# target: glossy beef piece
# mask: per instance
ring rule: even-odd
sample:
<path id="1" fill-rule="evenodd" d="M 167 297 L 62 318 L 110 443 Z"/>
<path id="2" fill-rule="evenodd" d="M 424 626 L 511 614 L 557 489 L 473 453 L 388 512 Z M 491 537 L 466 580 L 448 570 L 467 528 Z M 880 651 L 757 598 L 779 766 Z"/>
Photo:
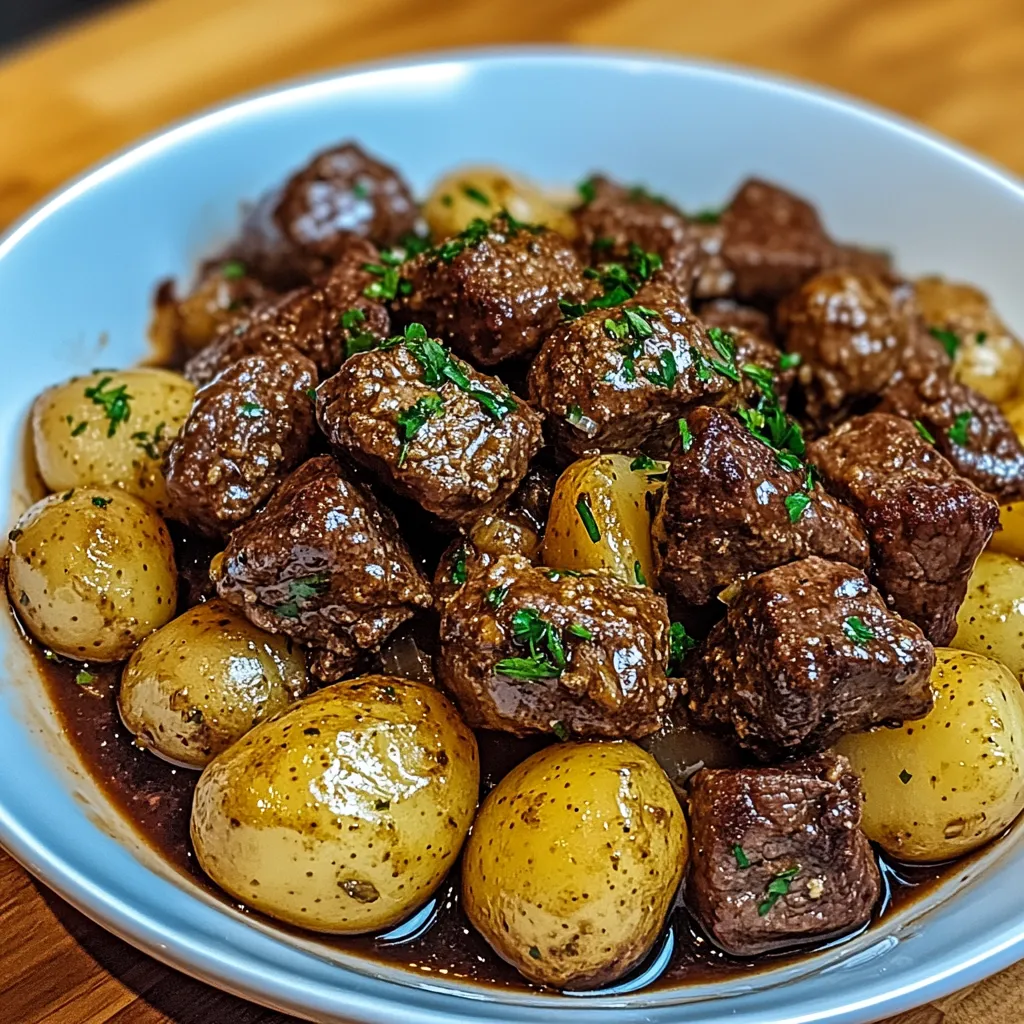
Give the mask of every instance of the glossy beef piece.
<path id="1" fill-rule="evenodd" d="M 315 429 L 314 409 L 308 393 L 316 384 L 316 366 L 293 349 L 285 347 L 271 355 L 249 355 L 235 363 L 197 393 L 185 424 L 166 452 L 163 469 L 175 517 L 208 535 L 224 534 L 251 516 L 280 482 L 306 455 Z"/>
<path id="2" fill-rule="evenodd" d="M 890 383 L 906 352 L 910 332 L 918 328 L 913 310 L 909 309 L 905 289 L 895 289 L 876 275 L 843 270 L 830 270 L 815 275 L 781 303 L 777 316 L 787 351 L 801 357 L 800 379 L 806 395 L 808 416 L 823 423 L 849 407 L 855 400 L 877 395 Z"/>
<path id="3" fill-rule="evenodd" d="M 211 569 L 220 595 L 241 608 L 250 621 L 262 629 L 286 635 L 315 649 L 310 669 L 322 679 L 339 678 L 354 667 L 362 653 L 375 650 L 393 630 L 432 602 L 429 586 L 412 559 L 392 514 L 367 490 L 348 479 L 333 458 L 322 456 L 307 460 L 282 483 L 264 509 L 233 532 L 222 556 Z"/>
<path id="4" fill-rule="evenodd" d="M 699 727 L 732 730 L 742 745 L 764 760 L 781 760 L 792 755 L 822 750 L 847 733 L 923 717 L 934 706 L 929 678 L 935 651 L 917 626 L 891 611 L 865 574 L 845 564 L 809 557 L 768 571 L 748 580 L 731 602 L 725 619 L 714 626 L 698 657 L 691 657 L 683 664 L 690 709 Z"/>
<path id="5" fill-rule="evenodd" d="M 397 493 L 414 500 L 429 512 L 448 522 L 467 522 L 505 502 L 514 493 L 542 442 L 542 418 L 524 400 L 513 397 L 501 380 L 482 374 L 460 360 L 454 364 L 468 381 L 468 390 L 445 378 L 428 386 L 425 368 L 409 345 L 402 344 L 355 355 L 318 390 L 317 417 L 322 430 L 337 449 L 366 467 Z M 421 424 L 411 441 L 400 427 L 398 417 L 413 415 L 418 408 L 425 412 L 412 421 Z M 473 393 L 491 396 L 483 405 Z M 445 352 L 434 342 L 435 351 Z"/>
<path id="6" fill-rule="evenodd" d="M 669 653 L 669 623 L 665 601 L 647 588 L 630 587 L 603 575 L 568 575 L 536 567 L 520 556 L 504 556 L 494 559 L 468 560 L 463 585 L 457 573 L 453 582 L 458 589 L 444 604 L 441 622 L 441 650 L 437 665 L 440 682 L 454 694 L 468 723 L 474 727 L 500 730 L 520 735 L 539 732 L 588 737 L 641 737 L 657 730 L 676 693 L 665 671 Z M 497 668 L 506 659 L 530 659 L 531 651 L 524 638 L 517 639 L 517 628 L 538 617 L 554 631 L 564 650 L 565 668 L 546 677 L 514 678 Z M 550 645 L 541 636 L 535 648 L 552 666 Z"/>
<path id="7" fill-rule="evenodd" d="M 874 581 L 897 612 L 919 625 L 935 645 L 947 645 L 956 633 L 956 612 L 962 602 L 975 561 L 998 524 L 998 504 L 963 477 L 906 419 L 874 412 L 848 421 L 809 446 L 809 455 L 827 488 L 856 511 L 867 529 L 872 548 Z"/>
<path id="8" fill-rule="evenodd" d="M 869 559 L 866 535 L 856 516 L 817 485 L 806 494 L 806 472 L 783 469 L 772 449 L 751 434 L 740 422 L 720 410 L 702 407 L 686 418 L 693 441 L 686 452 L 679 445 L 672 453 L 667 487 L 654 523 L 655 558 L 661 584 L 669 594 L 691 604 L 704 604 L 722 589 L 741 579 L 813 554 L 866 569 Z M 785 502 L 787 495 L 806 495 L 811 499 L 794 523 Z"/>
<path id="9" fill-rule="evenodd" d="M 666 455 L 677 432 L 677 419 L 698 404 L 736 404 L 742 389 L 738 384 L 712 366 L 712 361 L 723 361 L 703 326 L 668 284 L 652 283 L 622 307 L 594 311 L 562 324 L 549 334 L 529 373 L 528 385 L 531 399 L 548 416 L 551 438 L 561 451 L 575 457 L 590 449 L 621 450 L 640 448 L 652 455 Z M 647 336 L 640 339 L 634 331 L 624 338 L 619 334 L 632 323 L 641 323 Z M 751 340 L 748 355 L 764 344 Z"/>
<path id="10" fill-rule="evenodd" d="M 545 334 L 562 320 L 559 299 L 579 302 L 593 293 L 593 284 L 583 277 L 583 268 L 569 242 L 556 232 L 543 228 L 510 225 L 501 215 L 492 220 L 487 231 L 470 229 L 436 248 L 419 255 L 404 265 L 401 274 L 411 282 L 411 293 L 401 301 L 405 318 L 423 323 L 431 335 L 443 338 L 458 352 L 478 365 L 492 366 L 512 357 L 531 355 Z"/>
<path id="11" fill-rule="evenodd" d="M 576 208 L 572 214 L 577 230 L 577 247 L 587 264 L 624 260 L 630 255 L 631 246 L 638 246 L 646 252 L 653 252 L 662 258 L 664 276 L 669 279 L 684 299 L 690 296 L 699 261 L 699 249 L 696 236 L 682 214 L 668 202 L 641 189 L 622 186 L 601 175 L 590 179 L 593 197 Z"/>
<path id="12" fill-rule="evenodd" d="M 364 264 L 375 262 L 379 255 L 375 247 L 364 239 L 352 238 L 334 267 L 315 283 L 258 305 L 245 317 L 223 328 L 213 342 L 190 359 L 184 369 L 185 376 L 199 386 L 209 382 L 222 370 L 244 356 L 253 353 L 275 354 L 284 345 L 290 345 L 312 360 L 322 378 L 336 371 L 350 350 L 366 337 L 385 339 L 391 330 L 389 316 L 383 304 L 364 296 L 364 289 L 376 279 L 364 269 Z"/>
<path id="13" fill-rule="evenodd" d="M 877 411 L 891 413 L 919 423 L 935 441 L 936 446 L 958 472 L 1004 504 L 1024 498 L 1024 450 L 1014 430 L 998 407 L 968 386 L 954 380 L 941 370 L 933 370 L 918 377 L 909 372 L 883 392 Z"/>
<path id="14" fill-rule="evenodd" d="M 409 187 L 393 168 L 375 159 L 350 141 L 315 155 L 308 165 L 288 179 L 282 189 L 264 196 L 248 214 L 236 253 L 259 277 L 284 290 L 306 283 L 328 270 L 346 251 L 353 235 L 364 238 L 383 248 L 398 244 L 407 233 L 415 230 L 420 216 Z"/>
<path id="15" fill-rule="evenodd" d="M 751 178 L 743 184 L 717 222 L 703 228 L 701 240 L 704 258 L 696 295 L 706 298 L 727 295 L 743 300 L 773 301 L 778 299 L 824 269 L 840 266 L 881 271 L 887 269 L 888 261 L 884 256 L 835 243 L 827 234 L 816 211 L 809 203 L 773 184 Z"/>
<path id="16" fill-rule="evenodd" d="M 882 891 L 880 876 L 869 841 L 860 829 L 862 799 L 859 781 L 844 757 L 824 754 L 778 767 L 702 770 L 691 782 L 689 805 L 692 840 L 690 867 L 685 888 L 687 904 L 716 944 L 733 955 L 750 956 L 838 937 L 867 923 Z"/>

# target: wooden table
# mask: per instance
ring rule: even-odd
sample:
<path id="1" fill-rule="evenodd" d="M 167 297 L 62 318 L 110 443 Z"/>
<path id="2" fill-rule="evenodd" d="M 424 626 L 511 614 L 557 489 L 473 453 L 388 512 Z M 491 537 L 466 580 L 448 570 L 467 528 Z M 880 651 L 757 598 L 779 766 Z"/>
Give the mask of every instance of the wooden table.
<path id="1" fill-rule="evenodd" d="M 747 63 L 826 83 L 910 115 L 1024 174 L 1024 5 L 1018 0 L 488 0 L 150 0 L 116 10 L 0 62 L 0 227 L 68 177 L 141 134 L 226 96 L 299 74 L 411 50 L 509 42 L 567 42 L 650 47 Z M 230 998 L 159 965 L 91 924 L 0 853 L 0 1020 L 5 1024 L 103 1024 L 250 1024 L 286 1018 Z M 902 1016 L 890 1024 L 1019 1024 L 1024 1018 L 1024 963 L 973 989 Z"/>

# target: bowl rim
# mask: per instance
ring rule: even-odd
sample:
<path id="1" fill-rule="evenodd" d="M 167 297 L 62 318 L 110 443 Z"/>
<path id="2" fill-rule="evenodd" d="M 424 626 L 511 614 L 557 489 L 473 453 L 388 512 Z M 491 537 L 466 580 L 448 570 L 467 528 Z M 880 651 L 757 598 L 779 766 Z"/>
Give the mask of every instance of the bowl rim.
<path id="1" fill-rule="evenodd" d="M 547 44 L 543 45 L 500 45 L 434 50 L 356 63 L 334 70 L 285 80 L 214 105 L 147 134 L 74 177 L 16 218 L 0 235 L 0 261 L 12 253 L 23 238 L 91 189 L 193 136 L 206 133 L 231 120 L 336 88 L 340 82 L 377 75 L 386 78 L 405 71 L 423 71 L 457 65 L 474 67 L 506 63 L 586 66 L 616 72 L 638 71 L 699 76 L 790 96 L 907 136 L 986 179 L 1024 204 L 1024 184 L 992 161 L 899 114 L 828 88 L 783 75 L 721 61 L 631 48 Z M 402 1002 L 408 986 L 365 975 L 375 988 L 372 993 L 300 981 L 292 973 L 226 948 L 210 948 L 201 936 L 188 936 L 157 916 L 145 914 L 99 886 L 68 859 L 41 842 L 11 814 L 0 789 L 0 844 L 26 869 L 92 921 L 165 964 L 244 999 L 310 1019 L 331 1019 L 339 1011 L 358 1021 L 408 1024 L 411 1011 L 422 1024 L 456 1024 L 474 1017 L 474 1007 L 481 1008 L 480 995 L 416 984 L 415 992 L 440 995 L 442 1003 L 412 1007 Z M 809 1024 L 823 1020 L 858 1022 L 903 1012 L 994 974 L 1024 956 L 1024 919 L 995 933 L 978 938 L 967 953 L 940 970 L 893 988 L 881 984 L 876 992 L 842 1006 L 772 1018 L 771 1024 Z M 614 1003 L 547 997 L 542 1004 L 515 1004 L 523 1020 L 555 1020 L 542 1015 L 547 1007 L 561 1020 L 566 1012 L 599 1014 Z M 501 1004 L 497 991 L 486 1019 L 498 1021 Z M 724 995 L 709 1002 L 716 1014 L 727 1009 Z M 670 1011 L 672 1004 L 652 1001 L 646 1005 Z M 354 972 L 340 963 L 334 968 L 350 978 Z"/>

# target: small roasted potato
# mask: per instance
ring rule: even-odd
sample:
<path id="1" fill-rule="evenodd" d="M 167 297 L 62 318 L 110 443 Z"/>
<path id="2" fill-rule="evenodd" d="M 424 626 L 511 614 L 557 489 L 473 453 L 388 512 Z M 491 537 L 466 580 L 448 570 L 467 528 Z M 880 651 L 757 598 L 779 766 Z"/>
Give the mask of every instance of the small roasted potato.
<path id="1" fill-rule="evenodd" d="M 208 765 L 197 783 L 191 817 L 191 834 L 199 864 L 218 885 L 247 905 L 280 920 L 318 932 L 352 934 L 378 930 L 400 922 L 428 899 L 456 860 L 475 812 L 480 781 L 477 742 L 450 702 L 431 685 L 376 674 L 324 687 L 253 730 Z"/>
<path id="2" fill-rule="evenodd" d="M 654 578 L 650 509 L 654 506 L 664 486 L 665 463 L 641 457 L 635 459 L 621 454 L 602 454 L 582 458 L 571 464 L 558 479 L 551 504 L 541 552 L 541 562 L 550 568 L 580 571 L 600 569 L 610 570 L 618 579 L 632 585 L 643 585 Z"/>
<path id="3" fill-rule="evenodd" d="M 652 948 L 670 908 L 688 859 L 688 834 L 685 819 L 669 779 L 650 755 L 628 741 L 553 744 L 519 764 L 491 791 L 478 815 L 463 860 L 462 895 L 467 917 L 499 955 L 531 981 L 564 989 L 588 989 L 613 981 L 628 972 Z"/>
<path id="4" fill-rule="evenodd" d="M 920 279 L 914 284 L 917 298 L 926 324 L 954 356 L 953 376 L 997 404 L 1005 402 L 1019 391 L 1024 370 L 1024 346 L 1009 330 L 995 312 L 988 297 L 976 287 L 933 276 Z"/>
<path id="5" fill-rule="evenodd" d="M 29 633 L 52 652 L 72 659 L 105 662 L 126 659 L 144 638 L 174 617 L 177 597 L 177 578 L 172 541 L 161 518 L 143 501 L 115 489 L 79 488 L 61 495 L 49 495 L 27 510 L 11 532 L 7 580 L 8 595 Z"/>
<path id="6" fill-rule="evenodd" d="M 928 716 L 896 728 L 849 735 L 836 748 L 848 757 L 864 788 L 863 831 L 896 859 L 913 862 L 935 862 L 961 856 L 991 840 L 1012 823 L 1024 807 L 1024 693 L 1019 682 L 1002 664 L 977 654 L 939 647 L 932 678 L 936 706 Z"/>
<path id="7" fill-rule="evenodd" d="M 1024 502 L 1016 501 L 1000 506 L 1000 529 L 995 532 L 989 544 L 989 550 L 1005 553 L 1018 558 L 1024 558 Z M 1024 444 L 1024 398 L 1018 398 L 1012 400 L 1003 410 L 1007 420 L 1017 435 L 1019 440 Z"/>
<path id="8" fill-rule="evenodd" d="M 166 487 L 161 467 L 164 452 L 183 424 L 193 403 L 194 386 L 177 373 L 157 368 L 139 368 L 121 371 L 100 371 L 48 388 L 36 398 L 31 417 L 35 455 L 44 484 L 54 492 L 82 486 L 117 487 L 143 499 L 162 513 L 167 507 Z"/>
<path id="9" fill-rule="evenodd" d="M 504 208 L 519 221 L 531 224 L 543 224 L 570 238 L 575 234 L 574 222 L 565 209 L 551 202 L 539 188 L 523 179 L 513 177 L 500 169 L 489 167 L 467 167 L 451 172 L 435 184 L 423 206 L 423 213 L 434 237 L 447 238 L 464 230 L 473 219 L 480 218 L 488 221 Z"/>
<path id="10" fill-rule="evenodd" d="M 980 555 L 969 580 L 967 594 L 957 614 L 957 632 L 950 646 L 995 659 L 1003 664 L 1019 678 L 1024 678 L 1024 564 L 1008 554 L 986 551 Z"/>
<path id="11" fill-rule="evenodd" d="M 194 607 L 151 634 L 137 647 L 122 674 L 118 702 L 121 718 L 138 743 L 165 759 L 189 768 L 202 768 L 256 725 L 284 709 L 308 688 L 302 649 L 286 637 L 262 632 L 224 600 L 216 599 Z"/>

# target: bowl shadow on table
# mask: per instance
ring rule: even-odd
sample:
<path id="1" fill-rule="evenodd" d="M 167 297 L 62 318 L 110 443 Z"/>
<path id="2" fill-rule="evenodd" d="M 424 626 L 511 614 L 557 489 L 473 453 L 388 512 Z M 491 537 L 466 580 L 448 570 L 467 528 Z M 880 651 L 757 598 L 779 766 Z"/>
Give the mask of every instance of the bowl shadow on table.
<path id="1" fill-rule="evenodd" d="M 49 911 L 82 951 L 116 982 L 136 995 L 137 1001 L 129 1012 L 123 1009 L 110 1013 L 127 1024 L 153 1024 L 166 1020 L 175 1024 L 276 1024 L 299 1024 L 298 1019 L 261 1007 L 220 991 L 160 963 L 97 925 L 35 879 L 32 884 Z M 65 1003 L 64 1010 L 70 1020 L 77 1019 L 74 1009 Z M 94 981 L 88 988 L 96 988 Z"/>

